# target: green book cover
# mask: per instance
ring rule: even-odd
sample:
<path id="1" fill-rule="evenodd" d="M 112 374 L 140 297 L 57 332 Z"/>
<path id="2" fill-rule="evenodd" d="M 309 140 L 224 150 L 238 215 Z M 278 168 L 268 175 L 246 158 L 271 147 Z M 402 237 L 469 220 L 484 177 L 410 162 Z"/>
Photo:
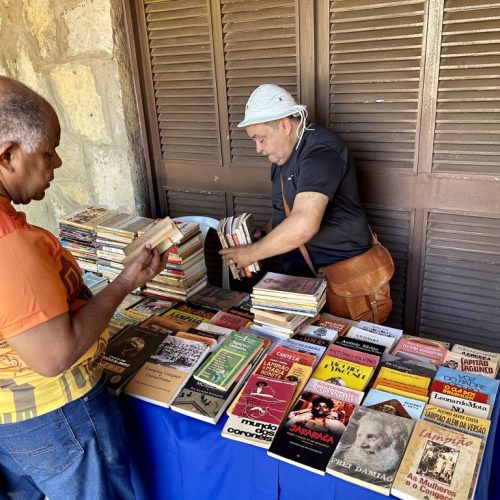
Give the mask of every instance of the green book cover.
<path id="1" fill-rule="evenodd" d="M 225 339 L 211 357 L 207 359 L 195 373 L 194 378 L 209 385 L 223 390 L 227 389 L 245 367 L 254 357 L 262 345 L 262 339 L 254 335 L 233 331 Z"/>

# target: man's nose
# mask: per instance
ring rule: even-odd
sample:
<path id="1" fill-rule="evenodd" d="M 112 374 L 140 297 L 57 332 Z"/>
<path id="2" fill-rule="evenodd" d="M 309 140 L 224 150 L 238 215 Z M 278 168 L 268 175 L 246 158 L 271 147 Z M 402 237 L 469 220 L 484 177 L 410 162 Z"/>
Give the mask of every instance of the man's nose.
<path id="1" fill-rule="evenodd" d="M 264 148 L 263 145 L 257 142 L 256 145 L 256 152 L 259 154 L 261 154 Z"/>

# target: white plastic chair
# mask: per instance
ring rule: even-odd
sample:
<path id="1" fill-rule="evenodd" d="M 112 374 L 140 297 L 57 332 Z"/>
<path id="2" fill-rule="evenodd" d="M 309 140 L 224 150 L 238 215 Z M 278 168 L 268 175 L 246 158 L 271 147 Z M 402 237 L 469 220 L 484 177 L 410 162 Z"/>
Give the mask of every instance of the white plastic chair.
<path id="1" fill-rule="evenodd" d="M 205 245 L 206 236 L 210 228 L 214 229 L 216 232 L 219 222 L 217 219 L 211 217 L 205 216 L 182 216 L 173 218 L 173 220 L 177 221 L 195 223 L 199 224 L 201 232 L 201 240 L 203 245 Z M 222 288 L 229 290 L 230 289 L 229 278 L 229 268 L 222 263 Z"/>

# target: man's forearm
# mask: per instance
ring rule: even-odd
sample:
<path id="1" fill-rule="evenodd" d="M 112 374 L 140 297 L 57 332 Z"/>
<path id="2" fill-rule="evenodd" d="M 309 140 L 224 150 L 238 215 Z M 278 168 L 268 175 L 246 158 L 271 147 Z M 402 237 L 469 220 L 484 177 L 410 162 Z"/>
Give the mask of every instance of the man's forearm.
<path id="1" fill-rule="evenodd" d="M 298 217 L 290 216 L 273 229 L 270 233 L 263 238 L 252 245 L 250 250 L 254 256 L 254 260 L 260 260 L 288 252 L 301 246 L 308 242 L 315 234 L 311 228 L 306 227 L 305 222 Z"/>

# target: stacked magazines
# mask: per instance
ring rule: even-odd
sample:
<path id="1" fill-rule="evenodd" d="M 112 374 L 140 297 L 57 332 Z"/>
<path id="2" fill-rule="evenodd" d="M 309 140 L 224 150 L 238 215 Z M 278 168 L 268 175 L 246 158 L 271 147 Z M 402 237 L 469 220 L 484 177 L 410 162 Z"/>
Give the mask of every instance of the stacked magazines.
<path id="1" fill-rule="evenodd" d="M 237 216 L 231 216 L 220 220 L 217 231 L 222 247 L 225 248 L 233 247 L 247 244 L 251 244 L 254 240 L 253 236 L 254 226 L 252 214 L 248 213 L 244 213 Z M 260 270 L 260 266 L 258 262 L 254 262 L 253 264 L 249 265 L 244 268 L 237 270 L 234 264 L 229 265 L 233 278 L 238 280 L 245 277 L 251 277 L 252 273 Z"/>
<path id="2" fill-rule="evenodd" d="M 265 310 L 296 314 L 304 316 L 315 317 L 326 302 L 326 282 L 322 279 L 316 278 L 298 277 L 269 272 L 254 286 L 251 296 L 252 302 L 252 307 L 257 310 Z"/>

